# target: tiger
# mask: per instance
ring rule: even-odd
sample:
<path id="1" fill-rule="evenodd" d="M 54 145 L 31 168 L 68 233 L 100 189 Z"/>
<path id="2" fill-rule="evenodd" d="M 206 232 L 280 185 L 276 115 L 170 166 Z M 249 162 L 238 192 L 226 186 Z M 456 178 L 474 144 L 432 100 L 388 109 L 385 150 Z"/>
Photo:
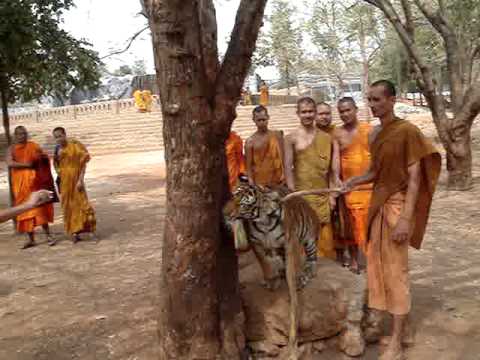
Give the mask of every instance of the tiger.
<path id="1" fill-rule="evenodd" d="M 302 197 L 292 197 L 285 201 L 283 199 L 290 192 L 284 187 L 268 188 L 249 184 L 245 177 L 240 177 L 239 182 L 232 194 L 232 199 L 224 206 L 224 215 L 228 224 L 234 223 L 243 225 L 248 242 L 261 266 L 266 287 L 274 292 L 281 284 L 282 280 L 286 276 L 290 299 L 290 313 L 289 348 L 292 355 L 296 352 L 298 318 L 297 291 L 305 287 L 311 279 L 316 276 L 317 268 L 317 253 L 316 242 L 319 226 L 319 221 L 315 212 Z M 299 265 L 304 257 L 303 266 Z"/>
<path id="2" fill-rule="evenodd" d="M 301 289 L 315 276 L 317 259 L 316 242 L 319 224 L 316 214 L 304 199 L 300 197 L 294 197 L 282 203 L 282 199 L 290 192 L 284 187 L 267 188 L 250 184 L 241 177 L 238 185 L 232 194 L 232 198 L 223 210 L 230 223 L 235 220 L 242 220 L 247 236 L 249 244 L 254 252 L 261 266 L 266 287 L 271 290 L 277 289 L 285 276 L 286 264 L 286 252 L 289 238 L 296 243 L 292 244 L 296 251 L 294 255 L 296 263 L 300 262 L 301 254 L 299 245 L 303 246 L 305 257 L 303 268 L 297 279 L 297 288 Z"/>

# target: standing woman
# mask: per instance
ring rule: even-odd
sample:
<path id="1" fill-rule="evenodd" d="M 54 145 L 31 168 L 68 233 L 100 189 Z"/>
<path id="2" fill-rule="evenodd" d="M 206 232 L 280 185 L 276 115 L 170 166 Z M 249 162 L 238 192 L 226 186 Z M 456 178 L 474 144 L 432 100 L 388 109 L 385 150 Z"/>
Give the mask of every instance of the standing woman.
<path id="1" fill-rule="evenodd" d="M 64 225 L 66 233 L 71 236 L 73 243 L 79 242 L 81 233 L 95 233 L 96 225 L 95 213 L 88 200 L 84 181 L 84 177 L 87 163 L 90 159 L 90 155 L 84 145 L 73 139 L 68 139 L 64 127 L 58 127 L 53 130 L 53 135 L 58 146 L 54 159 L 54 165 L 59 177 L 59 188 L 64 221 Z"/>

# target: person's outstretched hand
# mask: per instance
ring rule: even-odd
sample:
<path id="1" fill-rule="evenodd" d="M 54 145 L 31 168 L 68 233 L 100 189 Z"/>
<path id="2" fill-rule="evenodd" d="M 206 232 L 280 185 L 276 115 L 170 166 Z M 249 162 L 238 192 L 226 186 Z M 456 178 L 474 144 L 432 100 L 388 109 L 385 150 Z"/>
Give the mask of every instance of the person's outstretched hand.
<path id="1" fill-rule="evenodd" d="M 40 191 L 32 192 L 32 193 L 25 203 L 28 207 L 36 207 L 41 205 L 53 199 L 53 192 L 46 190 L 38 190 Z"/>

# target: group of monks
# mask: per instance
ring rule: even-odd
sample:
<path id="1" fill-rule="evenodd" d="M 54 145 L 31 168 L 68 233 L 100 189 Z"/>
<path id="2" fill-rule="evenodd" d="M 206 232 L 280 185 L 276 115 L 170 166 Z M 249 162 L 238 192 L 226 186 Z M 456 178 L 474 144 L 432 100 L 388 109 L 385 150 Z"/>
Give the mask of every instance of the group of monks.
<path id="1" fill-rule="evenodd" d="M 251 184 L 272 187 L 286 184 L 291 191 L 328 189 L 319 194 L 303 196 L 317 214 L 321 225 L 317 241 L 318 256 L 336 259 L 356 273 L 360 273 L 359 252 L 365 256 L 368 288 L 368 305 L 372 312 L 387 312 L 393 316 L 392 336 L 380 338 L 386 347 L 379 359 L 384 360 L 403 359 L 403 347 L 408 341 L 407 319 L 411 305 L 411 299 L 408 269 L 408 247 L 420 248 L 427 222 L 432 199 L 441 167 L 441 156 L 416 126 L 395 116 L 396 89 L 389 80 L 380 80 L 370 85 L 368 99 L 373 116 L 380 120 L 379 126 L 358 120 L 358 109 L 353 98 L 345 97 L 338 101 L 337 109 L 343 124 L 339 126 L 332 125 L 332 107 L 326 103 L 317 103 L 310 97 L 301 97 L 296 104 L 300 126 L 285 137 L 281 131 L 273 131 L 268 128 L 269 115 L 266 107 L 261 105 L 254 108 L 253 118 L 258 130 L 245 141 L 245 157 L 242 152 L 242 139 L 232 131 L 226 143 L 226 151 L 231 191 L 234 189 L 239 174 L 246 174 Z M 349 253 L 349 263 L 343 262 L 346 247 Z M 340 222 L 344 226 L 334 226 Z"/>
<path id="2" fill-rule="evenodd" d="M 139 112 L 143 113 L 152 111 L 153 99 L 153 98 L 152 94 L 150 90 L 136 90 L 133 94 L 134 99 L 135 103 L 135 106 Z"/>
<path id="3" fill-rule="evenodd" d="M 84 145 L 73 139 L 69 139 L 64 128 L 58 127 L 53 130 L 53 136 L 56 142 L 55 152 L 53 162 L 57 175 L 56 185 L 60 196 L 59 200 L 51 171 L 51 166 L 48 154 L 35 142 L 29 141 L 27 129 L 23 126 L 17 126 L 14 132 L 15 143 L 7 149 L 6 161 L 9 169 L 14 206 L 21 206 L 32 200 L 32 194 L 38 197 L 38 191 L 47 190 L 52 195 L 51 200 L 39 206 L 32 207 L 16 216 L 17 232 L 27 234 L 27 239 L 22 248 L 26 249 L 35 245 L 35 228 L 41 226 L 44 230 L 49 246 L 55 245 L 57 240 L 50 232 L 49 226 L 54 220 L 54 210 L 53 203 L 61 200 L 65 232 L 71 237 L 74 243 L 80 240 L 80 233 L 92 233 L 95 237 L 96 220 L 94 211 L 88 200 L 84 179 L 87 164 L 90 159 L 90 155 Z"/>

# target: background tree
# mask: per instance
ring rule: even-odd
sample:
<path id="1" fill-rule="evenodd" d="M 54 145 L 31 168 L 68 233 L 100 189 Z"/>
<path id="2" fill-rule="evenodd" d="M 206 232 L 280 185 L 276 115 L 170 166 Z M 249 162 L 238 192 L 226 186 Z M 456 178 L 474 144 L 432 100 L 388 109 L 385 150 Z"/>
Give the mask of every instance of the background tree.
<path id="1" fill-rule="evenodd" d="M 132 75 L 133 73 L 133 72 L 132 68 L 128 65 L 124 65 L 126 64 L 119 66 L 119 68 L 114 71 L 114 75 L 119 76 Z"/>
<path id="2" fill-rule="evenodd" d="M 469 189 L 472 184 L 471 125 L 480 111 L 480 82 L 478 78 L 478 62 L 480 55 L 480 22 L 478 21 L 480 13 L 480 2 L 476 0 L 442 0 L 425 2 L 420 0 L 402 0 L 398 1 L 382 0 L 363 0 L 381 10 L 397 33 L 409 56 L 418 86 L 428 103 L 441 142 L 447 153 L 448 187 L 454 189 Z M 447 110 L 442 83 L 436 78 L 434 69 L 426 59 L 427 52 L 418 45 L 416 33 L 417 25 L 426 22 L 442 40 L 448 88 L 450 93 L 451 116 Z"/>
<path id="3" fill-rule="evenodd" d="M 37 99 L 43 95 L 50 94 L 57 96 L 66 94 L 71 87 L 94 88 L 98 86 L 100 74 L 98 68 L 100 62 L 96 53 L 87 48 L 91 45 L 82 40 L 77 40 L 59 27 L 59 20 L 64 12 L 73 6 L 73 0 L 46 0 L 42 1 L 24 0 L 10 0 L 0 2 L 0 67 L 0 94 L 2 106 L 3 122 L 8 143 L 11 143 L 9 123 L 8 104 L 20 100 L 25 102 Z"/>
<path id="4" fill-rule="evenodd" d="M 146 64 L 144 59 L 139 59 L 134 61 L 132 68 L 132 74 L 138 76 L 146 75 L 147 73 Z"/>
<path id="5" fill-rule="evenodd" d="M 272 3 L 272 14 L 268 19 L 270 26 L 270 30 L 268 33 L 268 39 L 265 44 L 271 48 L 271 56 L 280 74 L 280 87 L 287 87 L 287 93 L 290 94 L 290 87 L 293 85 L 298 86 L 298 73 L 303 60 L 302 39 L 302 29 L 300 25 L 295 23 L 295 15 L 298 13 L 295 7 L 285 0 L 274 0 Z"/>
<path id="6" fill-rule="evenodd" d="M 141 0 L 143 12 L 148 18 L 152 36 L 164 127 L 163 131 L 167 172 L 167 201 L 161 270 L 161 287 L 159 325 L 162 359 L 239 359 L 244 343 L 242 324 L 243 314 L 239 297 L 237 263 L 233 242 L 222 229 L 222 208 L 228 192 L 224 145 L 235 117 L 235 110 L 245 78 L 249 70 L 257 36 L 262 23 L 266 0 L 241 0 L 228 48 L 221 64 L 218 57 L 215 6 L 211 0 L 194 1 L 172 0 Z"/>

